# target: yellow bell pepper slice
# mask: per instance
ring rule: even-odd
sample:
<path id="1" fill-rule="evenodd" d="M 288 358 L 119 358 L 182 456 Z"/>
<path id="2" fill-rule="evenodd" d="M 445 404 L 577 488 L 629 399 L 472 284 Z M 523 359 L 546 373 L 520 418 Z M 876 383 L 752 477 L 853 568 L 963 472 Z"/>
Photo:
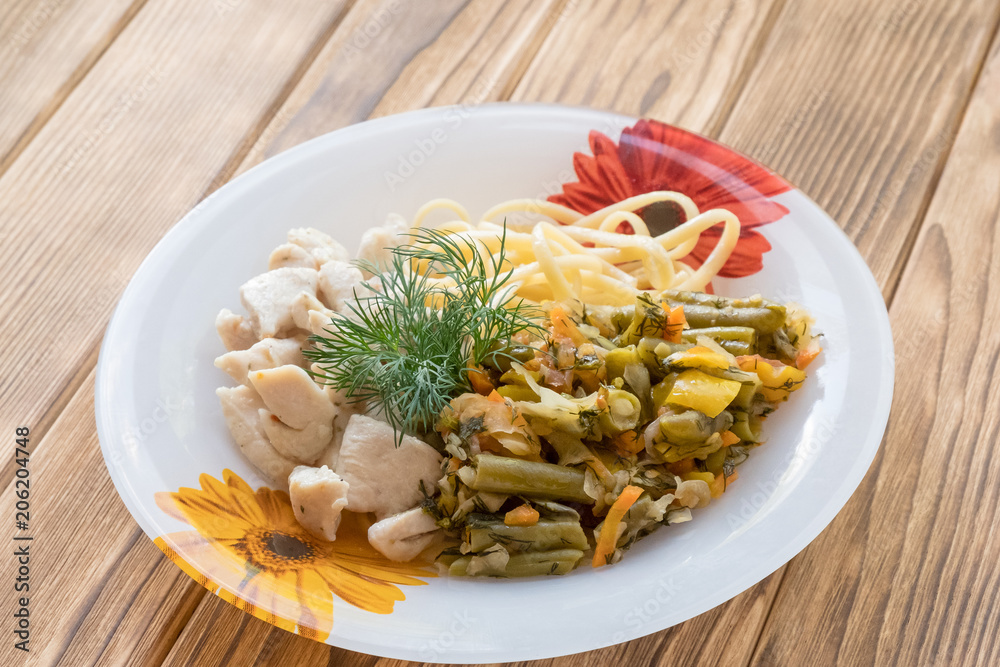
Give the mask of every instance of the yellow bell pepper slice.
<path id="1" fill-rule="evenodd" d="M 709 417 L 714 418 L 726 408 L 736 396 L 742 386 L 740 382 L 715 377 L 695 369 L 690 369 L 680 373 L 674 383 L 668 398 L 668 402 L 700 411 Z"/>
<path id="2" fill-rule="evenodd" d="M 665 360 L 668 364 L 685 368 L 696 368 L 719 369 L 724 370 L 729 368 L 731 364 L 731 359 L 705 346 L 696 346 L 686 350 L 671 355 Z"/>
<path id="3" fill-rule="evenodd" d="M 804 371 L 790 365 L 785 365 L 765 359 L 756 355 L 738 357 L 737 362 L 741 370 L 756 373 L 763 384 L 760 390 L 765 399 L 771 402 L 778 402 L 786 400 L 792 391 L 798 390 L 807 375 Z"/>

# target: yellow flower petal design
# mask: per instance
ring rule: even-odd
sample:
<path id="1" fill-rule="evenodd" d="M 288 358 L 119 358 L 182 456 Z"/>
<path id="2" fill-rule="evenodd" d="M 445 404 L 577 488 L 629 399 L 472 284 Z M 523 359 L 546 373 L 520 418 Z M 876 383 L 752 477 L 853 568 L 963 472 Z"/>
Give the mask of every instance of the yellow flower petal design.
<path id="1" fill-rule="evenodd" d="M 333 595 L 364 610 L 382 614 L 392 613 L 395 602 L 406 599 L 399 586 L 426 585 L 420 578 L 436 576 L 429 566 L 391 562 L 367 544 L 367 530 L 371 523 L 365 516 L 344 512 L 335 542 L 316 539 L 297 524 L 287 493 L 263 487 L 255 490 L 228 468 L 219 480 L 205 473 L 199 477 L 200 489 L 182 487 L 176 492 L 156 494 L 156 503 L 167 514 L 189 524 L 197 530 L 163 535 L 154 540 L 158 547 L 184 571 L 208 589 L 248 613 L 284 629 L 321 641 L 327 638 L 333 622 Z"/>

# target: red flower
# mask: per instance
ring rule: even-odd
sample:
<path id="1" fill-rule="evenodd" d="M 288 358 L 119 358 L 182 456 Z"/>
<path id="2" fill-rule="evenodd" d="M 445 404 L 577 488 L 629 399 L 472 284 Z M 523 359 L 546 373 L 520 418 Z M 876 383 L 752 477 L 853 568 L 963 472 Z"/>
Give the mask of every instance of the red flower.
<path id="1" fill-rule="evenodd" d="M 593 156 L 578 153 L 574 154 L 574 168 L 579 182 L 565 184 L 562 193 L 550 196 L 549 200 L 587 214 L 631 196 L 658 190 L 672 190 L 688 195 L 702 211 L 714 208 L 724 208 L 735 214 L 741 222 L 740 238 L 731 256 L 720 272 L 720 276 L 730 278 L 747 276 L 762 270 L 762 254 L 772 249 L 769 243 L 755 228 L 779 219 L 788 213 L 787 209 L 769 198 L 793 188 L 786 181 L 747 157 L 698 135 L 656 121 L 639 120 L 634 127 L 623 130 L 619 145 L 600 132 L 592 131 L 588 137 Z M 722 228 L 721 223 L 703 233 L 696 247 L 684 260 L 697 268 L 704 262 L 718 241 Z M 639 212 L 648 223 L 653 219 L 670 227 L 685 221 L 679 207 L 652 205 Z M 619 231 L 630 233 L 632 229 L 624 222 Z"/>

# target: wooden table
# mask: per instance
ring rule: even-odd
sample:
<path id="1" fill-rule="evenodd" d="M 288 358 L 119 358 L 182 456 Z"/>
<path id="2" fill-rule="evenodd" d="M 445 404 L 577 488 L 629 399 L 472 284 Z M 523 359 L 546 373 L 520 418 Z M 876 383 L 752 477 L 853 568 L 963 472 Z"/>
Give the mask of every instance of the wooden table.
<path id="1" fill-rule="evenodd" d="M 813 544 L 774 574 L 733 600 L 684 624 L 635 641 L 547 664 L 1000 665 L 1000 460 L 992 456 L 999 428 L 1000 262 L 996 258 L 1000 189 L 1000 4 L 993 0 L 661 0 L 414 1 L 410 0 L 5 0 L 0 18 L 0 334 L 3 348 L 0 399 L 3 433 L 30 426 L 32 487 L 31 652 L 16 651 L 10 634 L 17 563 L 11 555 L 0 556 L 2 664 L 387 665 L 395 662 L 333 648 L 275 629 L 209 594 L 167 560 L 132 520 L 113 487 L 98 447 L 94 418 L 94 369 L 101 337 L 117 299 L 140 262 L 171 225 L 213 190 L 263 159 L 312 137 L 369 118 L 427 106 L 505 100 L 561 102 L 651 117 L 707 134 L 759 159 L 789 178 L 840 222 L 872 268 L 890 308 L 897 349 L 897 393 L 885 440 L 869 474 L 843 511 Z M 3 463 L 0 515 L 14 519 L 13 442 Z"/>

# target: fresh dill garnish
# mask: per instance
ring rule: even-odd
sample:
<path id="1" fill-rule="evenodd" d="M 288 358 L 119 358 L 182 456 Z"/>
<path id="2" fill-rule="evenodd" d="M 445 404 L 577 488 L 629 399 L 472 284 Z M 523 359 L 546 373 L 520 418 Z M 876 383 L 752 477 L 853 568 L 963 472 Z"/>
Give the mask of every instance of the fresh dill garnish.
<path id="1" fill-rule="evenodd" d="M 357 265 L 377 277 L 365 283 L 366 294 L 355 293 L 346 314 L 335 313 L 324 334 L 309 337 L 313 347 L 303 353 L 318 366 L 312 373 L 315 379 L 345 392 L 348 400 L 369 402 L 369 411 L 379 414 L 395 428 L 398 443 L 404 434 L 419 434 L 431 428 L 450 399 L 471 389 L 468 374 L 476 367 L 505 356 L 511 338 L 522 331 L 541 332 L 540 313 L 514 295 L 514 288 L 506 286 L 513 269 L 504 271 L 506 231 L 505 226 L 497 253 L 482 252 L 475 242 L 429 228 L 410 232 L 411 243 L 392 249 L 388 267 L 358 260 Z M 440 278 L 450 279 L 455 285 L 445 287 Z"/>

